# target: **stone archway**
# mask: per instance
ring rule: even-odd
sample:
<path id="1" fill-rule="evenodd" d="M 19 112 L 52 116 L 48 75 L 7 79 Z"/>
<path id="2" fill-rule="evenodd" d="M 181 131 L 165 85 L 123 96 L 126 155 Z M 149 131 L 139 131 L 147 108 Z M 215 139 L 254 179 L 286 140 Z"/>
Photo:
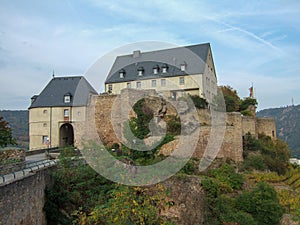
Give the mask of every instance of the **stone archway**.
<path id="1" fill-rule="evenodd" d="M 64 123 L 60 128 L 59 143 L 59 147 L 73 146 L 74 144 L 74 131 L 73 126 L 69 123 Z"/>

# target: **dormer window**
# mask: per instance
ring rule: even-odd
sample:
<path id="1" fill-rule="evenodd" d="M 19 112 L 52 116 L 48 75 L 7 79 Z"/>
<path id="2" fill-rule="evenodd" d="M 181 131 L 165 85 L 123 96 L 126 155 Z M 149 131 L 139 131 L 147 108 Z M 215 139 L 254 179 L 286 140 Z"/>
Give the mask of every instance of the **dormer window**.
<path id="1" fill-rule="evenodd" d="M 181 71 L 185 71 L 186 69 L 186 64 L 185 63 L 180 65 L 180 69 Z"/>
<path id="2" fill-rule="evenodd" d="M 143 67 L 139 67 L 137 71 L 138 71 L 138 76 L 143 76 L 144 72 L 144 68 Z"/>
<path id="3" fill-rule="evenodd" d="M 70 103 L 71 101 L 71 95 L 72 94 L 68 93 L 64 95 L 64 103 Z"/>
<path id="4" fill-rule="evenodd" d="M 159 70 L 159 66 L 157 65 L 153 67 L 153 74 L 158 74 Z"/>
<path id="5" fill-rule="evenodd" d="M 162 67 L 162 73 L 167 73 L 168 71 L 168 65 L 166 64 L 165 63 Z"/>
<path id="6" fill-rule="evenodd" d="M 123 69 L 122 68 L 119 72 L 119 74 L 120 78 L 124 78 L 125 76 L 125 70 Z"/>

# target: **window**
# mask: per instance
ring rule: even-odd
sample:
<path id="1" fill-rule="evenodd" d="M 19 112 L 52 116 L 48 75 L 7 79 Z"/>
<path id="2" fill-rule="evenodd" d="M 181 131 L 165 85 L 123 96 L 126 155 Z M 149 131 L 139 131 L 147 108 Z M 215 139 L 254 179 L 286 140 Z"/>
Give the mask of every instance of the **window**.
<path id="1" fill-rule="evenodd" d="M 153 67 L 153 74 L 158 74 L 159 68 L 159 66 L 157 65 Z"/>
<path id="2" fill-rule="evenodd" d="M 143 76 L 144 70 L 144 68 L 143 67 L 139 67 L 138 70 L 138 76 Z"/>
<path id="3" fill-rule="evenodd" d="M 166 81 L 167 80 L 163 79 L 161 81 L 161 86 L 165 87 L 166 85 Z"/>
<path id="4" fill-rule="evenodd" d="M 181 64 L 180 66 L 180 70 L 183 71 L 187 70 L 186 69 L 186 64 Z"/>
<path id="5" fill-rule="evenodd" d="M 43 114 L 47 114 L 47 110 L 43 110 Z"/>
<path id="6" fill-rule="evenodd" d="M 156 80 L 152 80 L 152 87 L 156 87 Z"/>
<path id="7" fill-rule="evenodd" d="M 108 92 L 112 92 L 113 88 L 112 84 L 109 84 L 108 87 Z"/>
<path id="8" fill-rule="evenodd" d="M 64 97 L 64 103 L 70 103 L 71 98 L 69 97 L 71 96 L 67 95 L 65 96 Z"/>
<path id="9" fill-rule="evenodd" d="M 184 77 L 180 77 L 179 79 L 179 83 L 180 85 L 184 85 L 185 82 Z"/>
<path id="10" fill-rule="evenodd" d="M 141 88 L 141 82 L 136 82 L 136 88 Z"/>
<path id="11" fill-rule="evenodd" d="M 131 88 L 131 83 L 129 83 L 131 82 L 127 83 L 127 88 Z"/>
<path id="12" fill-rule="evenodd" d="M 64 96 L 64 103 L 70 103 L 71 101 L 71 93 L 66 93 Z"/>
<path id="13" fill-rule="evenodd" d="M 69 109 L 64 109 L 64 117 L 69 117 Z"/>
<path id="14" fill-rule="evenodd" d="M 119 72 L 119 74 L 120 78 L 124 78 L 125 76 L 125 70 L 123 69 L 122 68 Z"/>
<path id="15" fill-rule="evenodd" d="M 45 136 L 42 136 L 42 143 L 44 144 L 48 144 L 49 140 L 48 136 L 47 135 L 43 135 Z"/>
<path id="16" fill-rule="evenodd" d="M 168 71 L 168 65 L 166 64 L 165 63 L 162 67 L 162 73 L 167 73 Z"/>

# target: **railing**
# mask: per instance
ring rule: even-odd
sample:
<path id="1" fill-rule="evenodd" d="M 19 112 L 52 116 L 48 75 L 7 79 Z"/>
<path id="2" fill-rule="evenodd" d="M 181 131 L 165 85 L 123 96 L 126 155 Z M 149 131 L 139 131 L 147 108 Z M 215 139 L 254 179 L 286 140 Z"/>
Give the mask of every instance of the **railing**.
<path id="1" fill-rule="evenodd" d="M 22 170 L 18 171 L 3 175 L 0 175 L 0 184 L 2 184 L 15 179 L 18 178 L 20 178 L 28 174 L 41 169 L 42 168 L 50 167 L 56 165 L 58 160 L 51 160 L 47 159 L 45 160 L 41 160 L 33 162 L 26 163 L 26 168 Z"/>
<path id="2" fill-rule="evenodd" d="M 49 148 L 39 149 L 34 150 L 26 151 L 26 156 L 30 156 L 32 155 L 39 154 L 47 152 L 54 151 L 60 149 L 57 147 L 53 147 Z"/>

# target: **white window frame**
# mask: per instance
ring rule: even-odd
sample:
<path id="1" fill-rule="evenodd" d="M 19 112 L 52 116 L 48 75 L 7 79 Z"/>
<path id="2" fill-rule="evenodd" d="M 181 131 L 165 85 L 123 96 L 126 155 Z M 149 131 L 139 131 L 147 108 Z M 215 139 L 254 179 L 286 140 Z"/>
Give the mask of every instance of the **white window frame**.
<path id="1" fill-rule="evenodd" d="M 143 70 L 138 70 L 138 76 L 143 76 Z"/>
<path id="2" fill-rule="evenodd" d="M 127 88 L 131 88 L 131 83 L 129 81 L 127 84 Z"/>
<path id="3" fill-rule="evenodd" d="M 141 81 L 137 81 L 136 84 L 136 88 L 139 89 L 143 86 L 142 85 Z"/>
<path id="4" fill-rule="evenodd" d="M 186 64 L 181 64 L 180 66 L 180 70 L 183 71 L 187 70 L 186 69 Z"/>
<path id="5" fill-rule="evenodd" d="M 64 109 L 64 117 L 69 117 L 69 109 Z"/>
<path id="6" fill-rule="evenodd" d="M 71 96 L 69 95 L 65 95 L 64 98 L 64 103 L 70 103 L 71 101 Z"/>

